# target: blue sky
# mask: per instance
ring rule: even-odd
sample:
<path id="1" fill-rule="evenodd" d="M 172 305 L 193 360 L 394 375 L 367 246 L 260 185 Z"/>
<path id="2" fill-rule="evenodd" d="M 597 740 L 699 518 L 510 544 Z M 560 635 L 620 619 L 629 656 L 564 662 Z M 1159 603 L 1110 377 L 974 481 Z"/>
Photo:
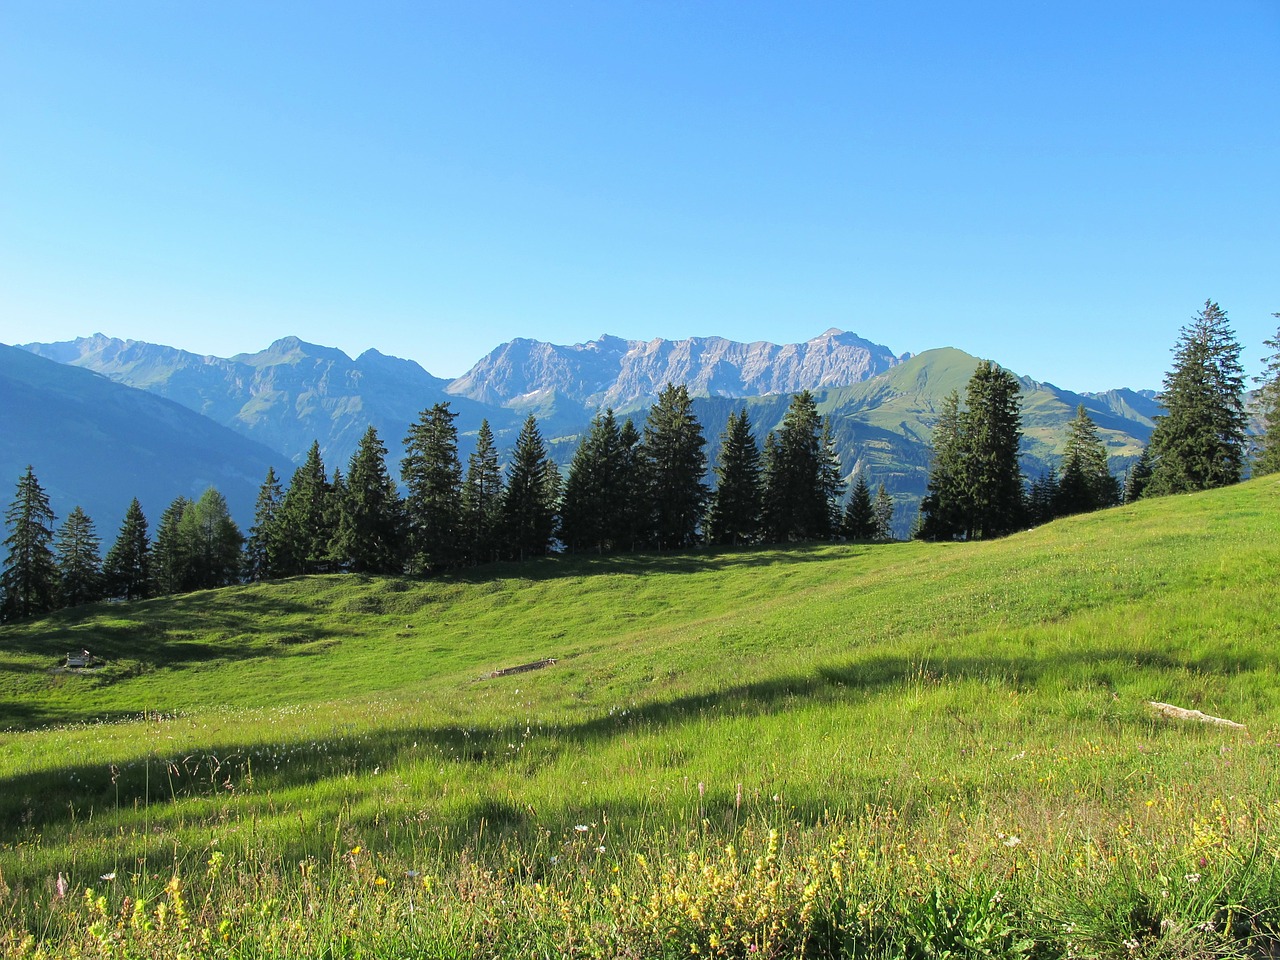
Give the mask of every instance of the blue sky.
<path id="1" fill-rule="evenodd" d="M 458 376 L 492 347 L 517 335 L 570 344 L 608 333 L 634 338 L 707 336 L 794 343 L 838 326 L 903 352 L 952 345 L 1068 388 L 1158 387 L 1180 326 L 1210 297 L 1227 310 L 1254 373 L 1280 310 L 1280 1 L 1036 3 L 695 2 L 335 3 L 6 0 L 0 8 L 0 343 L 66 339 L 98 331 L 226 356 L 293 334 L 356 354 L 370 347 L 416 360 L 437 376 Z"/>

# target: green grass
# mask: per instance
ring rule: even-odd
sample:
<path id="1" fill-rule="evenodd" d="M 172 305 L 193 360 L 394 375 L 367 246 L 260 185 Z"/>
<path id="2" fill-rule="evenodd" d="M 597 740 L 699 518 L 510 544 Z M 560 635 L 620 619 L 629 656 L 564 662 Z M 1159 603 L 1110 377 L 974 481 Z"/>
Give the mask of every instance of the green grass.
<path id="1" fill-rule="evenodd" d="M 178 928 L 144 931 L 119 911 L 182 900 L 163 889 L 178 874 L 205 905 L 182 942 L 191 956 L 465 956 L 479 948 L 510 956 L 715 953 L 752 952 L 727 932 L 750 928 L 756 952 L 899 955 L 922 937 L 942 945 L 965 923 L 981 926 L 994 951 L 1115 954 L 1197 952 L 1241 915 L 1232 936 L 1269 936 L 1280 897 L 1276 679 L 1280 578 L 1280 488 L 1266 477 L 1232 489 L 1117 508 L 986 544 L 839 546 L 537 562 L 429 582 L 349 576 L 315 577 L 132 604 L 106 604 L 0 630 L 0 914 L 12 952 L 160 957 L 177 951 Z M 1145 701 L 1168 701 L 1247 724 L 1249 734 L 1156 718 Z M 874 853 L 857 867 L 862 901 L 831 887 L 838 842 Z M 78 899 L 85 886 L 97 887 L 121 941 L 112 947 L 92 930 L 106 921 Z M 767 856 L 769 829 L 781 831 L 775 858 L 759 870 L 725 859 L 727 843 Z M 109 663 L 90 675 L 54 671 L 62 656 L 85 646 Z M 485 680 L 490 670 L 553 656 L 550 668 Z M 305 905 L 313 919 L 296 932 L 287 917 Z M 410 873 L 433 878 L 415 903 Z M 207 865 L 213 850 L 229 858 L 226 874 Z M 192 930 L 230 930 L 201 946 Z M 73 885 L 66 900 L 53 887 L 60 871 Z"/>

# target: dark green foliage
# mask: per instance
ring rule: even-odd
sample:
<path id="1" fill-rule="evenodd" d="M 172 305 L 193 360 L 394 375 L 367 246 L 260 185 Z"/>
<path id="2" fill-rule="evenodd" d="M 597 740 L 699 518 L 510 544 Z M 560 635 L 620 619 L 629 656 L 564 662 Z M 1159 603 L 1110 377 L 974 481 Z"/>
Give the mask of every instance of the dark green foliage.
<path id="1" fill-rule="evenodd" d="M 965 452 L 964 467 L 964 489 L 966 504 L 966 539 L 986 539 L 1005 535 L 1019 528 L 1023 520 L 1023 485 L 1018 458 L 1021 429 L 1019 402 L 1020 386 L 1013 374 L 988 361 L 982 361 L 970 380 L 966 392 L 966 408 L 961 418 Z"/>
<path id="2" fill-rule="evenodd" d="M 318 443 L 313 441 L 303 464 L 296 469 L 279 508 L 275 540 L 276 552 L 272 562 L 272 575 L 281 577 L 327 571 L 331 567 L 330 546 L 336 527 L 332 498 L 332 486 L 327 478 Z"/>
<path id="3" fill-rule="evenodd" d="M 838 533 L 841 521 L 841 512 L 840 505 L 846 489 L 842 475 L 842 467 L 836 450 L 830 417 L 823 418 L 819 447 L 819 461 L 818 484 L 821 497 L 826 506 L 827 512 L 826 528 L 828 537 L 832 537 Z"/>
<path id="4" fill-rule="evenodd" d="M 1139 458 L 1130 468 L 1126 474 L 1122 497 L 1124 503 L 1132 503 L 1142 498 L 1145 494 L 1152 475 L 1152 464 L 1148 448 L 1144 448 Z"/>
<path id="5" fill-rule="evenodd" d="M 705 441 L 700 424 L 693 412 L 692 401 L 685 385 L 667 384 L 650 410 L 645 423 L 642 450 L 652 512 L 651 542 L 660 549 L 683 549 L 697 543 L 709 493 L 705 480 L 706 468 Z"/>
<path id="6" fill-rule="evenodd" d="M 964 534 L 966 505 L 965 482 L 965 452 L 958 392 L 954 390 L 944 398 L 933 433 L 933 452 L 926 495 L 921 502 L 921 519 L 915 535 L 920 539 L 929 540 L 950 540 L 958 538 Z"/>
<path id="7" fill-rule="evenodd" d="M 281 540 L 285 533 L 280 528 L 280 512 L 284 496 L 282 487 L 274 471 L 274 467 L 270 467 L 258 494 L 255 506 L 254 522 L 250 529 L 245 551 L 245 569 L 247 578 L 251 581 L 259 581 L 273 578 L 278 575 L 279 560 L 282 549 Z"/>
<path id="8" fill-rule="evenodd" d="M 1044 474 L 1032 482 L 1026 496 L 1026 520 L 1033 527 L 1053 520 L 1057 514 L 1057 507 L 1060 485 L 1056 468 L 1051 466 Z"/>
<path id="9" fill-rule="evenodd" d="M 555 527 L 561 482 L 558 470 L 549 456 L 534 416 L 530 415 L 522 426 L 508 470 L 502 505 L 502 524 L 505 546 L 511 557 L 522 559 L 544 555 L 550 546 Z"/>
<path id="10" fill-rule="evenodd" d="M 499 536 L 503 487 L 498 455 L 490 425 L 486 419 L 480 423 L 475 449 L 469 457 L 467 473 L 462 487 L 461 500 L 463 520 L 463 547 L 468 561 L 474 564 L 491 562 L 497 559 L 500 553 Z"/>
<path id="11" fill-rule="evenodd" d="M 385 460 L 388 451 L 370 424 L 351 459 L 345 484 L 338 495 L 339 515 L 333 550 L 339 564 L 354 572 L 397 574 L 402 572 L 403 506 L 395 483 L 387 471 Z"/>
<path id="12" fill-rule="evenodd" d="M 187 562 L 187 577 L 179 589 L 186 590 L 204 589 L 225 586 L 238 582 L 242 566 L 241 549 L 244 539 L 238 527 L 230 516 L 225 497 L 215 488 L 209 487 L 197 501 L 185 507 L 178 523 L 178 532 Z"/>
<path id="13" fill-rule="evenodd" d="M 650 520 L 648 497 L 649 484 L 647 476 L 647 464 L 643 454 L 642 436 L 632 420 L 628 418 L 620 427 L 620 443 L 623 462 L 621 496 L 617 506 L 619 518 L 619 546 L 632 551 L 645 542 Z"/>
<path id="14" fill-rule="evenodd" d="M 625 523 L 626 513 L 619 508 L 626 500 L 626 474 L 630 459 L 630 451 L 624 448 L 621 431 L 611 408 L 595 416 L 588 432 L 581 441 L 570 464 L 561 509 L 560 538 L 571 551 L 593 550 L 599 552 L 615 549 L 627 540 L 629 532 Z"/>
<path id="15" fill-rule="evenodd" d="M 1110 507 L 1119 502 L 1121 493 L 1118 483 L 1109 470 L 1106 448 L 1098 434 L 1096 426 L 1081 403 L 1075 417 L 1068 426 L 1068 438 L 1062 461 L 1062 470 L 1054 503 L 1055 516 L 1062 516 Z"/>
<path id="16" fill-rule="evenodd" d="M 1149 445 L 1153 469 L 1147 495 L 1163 495 L 1208 489 L 1238 482 L 1242 476 L 1247 419 L 1243 406 L 1244 376 L 1239 360 L 1240 348 L 1228 324 L 1226 312 L 1209 300 L 1182 331 L 1174 351 L 1174 369 L 1166 375 L 1160 399 L 1167 412 L 1158 418 Z"/>
<path id="17" fill-rule="evenodd" d="M 106 596 L 133 600 L 150 596 L 152 587 L 151 580 L 151 552 L 147 521 L 138 501 L 135 497 L 128 508 L 117 538 L 107 553 L 103 565 L 104 591 Z"/>
<path id="18" fill-rule="evenodd" d="M 190 578 L 191 559 L 180 531 L 181 519 L 192 502 L 180 494 L 169 505 L 161 516 L 152 549 L 152 573 L 155 592 L 161 596 L 185 591 Z"/>
<path id="19" fill-rule="evenodd" d="M 748 413 L 744 410 L 730 414 L 722 440 L 720 455 L 715 469 L 716 487 L 711 497 L 708 515 L 709 540 L 714 544 L 735 545 L 755 543 L 760 537 L 763 499 L 761 453 L 752 432 Z"/>
<path id="20" fill-rule="evenodd" d="M 1273 338 L 1263 341 L 1273 352 L 1264 359 L 1265 366 L 1264 373 L 1256 379 L 1261 385 L 1258 395 L 1259 410 L 1263 425 L 1263 431 L 1259 441 L 1259 449 L 1252 468 L 1253 475 L 1259 475 L 1280 472 L 1280 328 Z M 1274 313 L 1274 317 L 1280 318 L 1280 313 Z"/>
<path id="21" fill-rule="evenodd" d="M 876 539 L 877 528 L 871 491 L 864 474 L 859 473 L 855 482 L 852 493 L 844 511 L 842 523 L 842 533 L 848 540 L 863 541 Z"/>
<path id="22" fill-rule="evenodd" d="M 76 505 L 58 530 L 55 543 L 55 554 L 59 580 L 59 606 L 74 606 L 99 600 L 103 595 L 103 579 L 101 566 L 100 543 L 92 521 L 80 506 Z"/>
<path id="23" fill-rule="evenodd" d="M 777 435 L 766 440 L 765 471 L 765 502 L 766 534 L 771 541 L 829 539 L 835 532 L 836 502 L 840 488 L 838 466 L 828 444 L 829 434 L 817 411 L 816 400 L 807 389 L 794 395 Z"/>
<path id="24" fill-rule="evenodd" d="M 894 502 L 885 485 L 882 481 L 878 486 L 873 506 L 873 539 L 878 542 L 887 542 L 893 539 L 892 532 L 892 525 L 894 510 Z"/>
<path id="25" fill-rule="evenodd" d="M 15 497 L 5 514 L 5 522 L 10 535 L 2 542 L 7 552 L 3 573 L 0 577 L 0 588 L 3 592 L 0 608 L 4 620 L 16 620 L 41 615 L 53 609 L 57 601 L 58 573 L 52 548 L 55 520 L 48 498 L 29 466 L 18 482 Z"/>
<path id="26" fill-rule="evenodd" d="M 456 565 L 460 560 L 460 545 L 462 522 L 461 465 L 457 452 L 457 431 L 454 421 L 457 416 L 445 401 L 421 412 L 418 419 L 410 428 L 404 442 L 406 453 L 401 462 L 401 476 L 407 491 L 405 506 L 408 563 L 414 573 L 425 573 Z"/>

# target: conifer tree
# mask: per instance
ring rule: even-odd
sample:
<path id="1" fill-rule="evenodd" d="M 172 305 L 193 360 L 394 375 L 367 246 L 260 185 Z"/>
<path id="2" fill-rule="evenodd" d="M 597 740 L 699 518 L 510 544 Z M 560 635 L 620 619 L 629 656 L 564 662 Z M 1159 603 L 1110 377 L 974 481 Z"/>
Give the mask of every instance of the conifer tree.
<path id="1" fill-rule="evenodd" d="M 483 419 L 480 425 L 475 449 L 469 456 L 467 472 L 462 488 L 461 497 L 464 549 L 470 563 L 487 563 L 498 559 L 501 500 L 503 490 L 498 453 L 488 419 Z"/>
<path id="2" fill-rule="evenodd" d="M 633 551 L 644 543 L 652 524 L 646 461 L 643 452 L 642 436 L 632 420 L 628 417 L 620 428 L 619 437 L 622 456 L 620 501 L 618 505 L 619 545 Z"/>
<path id="3" fill-rule="evenodd" d="M 332 501 L 332 485 L 328 479 L 317 441 L 313 442 L 304 461 L 295 471 L 280 505 L 275 539 L 276 553 L 273 562 L 273 575 L 282 577 L 323 572 L 331 565 L 330 545 L 336 528 L 336 518 Z"/>
<path id="4" fill-rule="evenodd" d="M 1148 448 L 1144 448 L 1139 458 L 1130 468 L 1127 472 L 1123 492 L 1123 502 L 1127 504 L 1135 502 L 1144 496 L 1152 475 L 1152 466 Z"/>
<path id="5" fill-rule="evenodd" d="M 816 400 L 807 389 L 794 395 L 782 424 L 772 442 L 766 439 L 765 508 L 770 537 L 775 541 L 829 539 L 835 531 L 833 523 L 836 514 L 832 494 L 838 492 L 839 468 L 829 457 L 823 435 L 824 425 L 818 414 Z"/>
<path id="6" fill-rule="evenodd" d="M 155 592 L 159 595 L 175 594 L 190 589 L 192 563 L 188 546 L 181 534 L 180 527 L 182 517 L 192 503 L 185 496 L 179 495 L 170 503 L 161 516 L 152 548 L 152 575 Z"/>
<path id="7" fill-rule="evenodd" d="M 953 390 L 944 398 L 932 436 L 932 458 L 926 494 L 921 503 L 920 521 L 916 531 L 917 538 L 927 540 L 953 540 L 962 536 L 965 529 L 966 498 L 965 483 L 966 455 L 958 392 Z"/>
<path id="8" fill-rule="evenodd" d="M 405 456 L 401 462 L 401 476 L 407 491 L 405 508 L 409 569 L 419 575 L 459 564 L 462 517 L 462 470 L 457 451 L 458 436 L 454 421 L 458 415 L 451 410 L 448 402 L 440 402 L 421 412 L 404 440 Z"/>
<path id="9" fill-rule="evenodd" d="M 626 534 L 621 507 L 624 499 L 624 472 L 627 466 L 620 428 L 611 408 L 594 417 L 587 433 L 581 440 L 569 467 L 561 510 L 560 538 L 571 551 L 592 550 L 598 552 L 614 549 Z"/>
<path id="10" fill-rule="evenodd" d="M 246 576 L 251 581 L 267 580 L 277 576 L 283 547 L 281 541 L 283 534 L 280 515 L 284 493 L 273 467 L 269 467 L 268 472 L 260 489 L 255 503 L 254 522 L 250 529 L 245 551 Z"/>
<path id="11" fill-rule="evenodd" d="M 1028 523 L 1038 525 L 1052 521 L 1057 515 L 1057 505 L 1060 487 L 1056 467 L 1050 466 L 1044 474 L 1031 483 L 1026 499 Z"/>
<path id="12" fill-rule="evenodd" d="M 549 456 L 534 416 L 530 415 L 522 426 L 509 464 L 502 506 L 502 521 L 505 545 L 513 558 L 524 559 L 541 556 L 547 552 L 555 530 L 560 486 L 559 471 Z"/>
<path id="13" fill-rule="evenodd" d="M 837 451 L 830 417 L 823 417 L 819 446 L 819 484 L 820 494 L 826 505 L 827 511 L 827 518 L 825 523 L 826 537 L 831 537 L 838 533 L 841 520 L 841 510 L 840 505 L 846 489 L 842 474 L 842 468 Z"/>
<path id="14" fill-rule="evenodd" d="M 1054 514 L 1060 516 L 1092 511 L 1115 505 L 1120 500 L 1120 489 L 1109 469 L 1106 448 L 1099 436 L 1095 425 L 1081 403 L 1075 417 L 1068 426 L 1068 437 L 1062 461 L 1062 471 L 1054 504 Z"/>
<path id="15" fill-rule="evenodd" d="M 1243 405 L 1244 377 L 1239 361 L 1240 347 L 1228 324 L 1226 312 L 1210 300 L 1182 330 L 1174 352 L 1174 369 L 1166 375 L 1160 399 L 1166 412 L 1158 417 L 1149 445 L 1153 468 L 1147 495 L 1162 495 L 1208 489 L 1238 482 L 1242 475 L 1247 420 Z"/>
<path id="16" fill-rule="evenodd" d="M 866 541 L 875 539 L 877 530 L 873 499 L 865 475 L 859 471 L 850 498 L 844 510 L 842 525 L 842 533 L 847 539 L 855 541 Z"/>
<path id="17" fill-rule="evenodd" d="M 986 539 L 1003 536 L 1020 528 L 1023 518 L 1023 482 L 1017 457 L 1021 437 L 1020 386 L 1013 374 L 988 361 L 982 361 L 969 381 L 966 392 L 966 409 L 960 418 L 964 448 L 965 539 Z"/>
<path id="18" fill-rule="evenodd" d="M 380 439 L 374 426 L 369 425 L 350 461 L 347 479 L 339 495 L 339 516 L 333 551 L 340 563 L 353 572 L 387 574 L 402 573 L 403 507 L 398 490 L 386 467 L 387 449 Z"/>
<path id="19" fill-rule="evenodd" d="M 0 588 L 3 592 L 2 611 L 4 620 L 18 620 L 41 615 L 53 610 L 57 600 L 58 574 L 52 547 L 55 517 L 50 507 L 48 497 L 29 466 L 18 482 L 15 497 L 4 516 L 9 535 L 3 542 L 7 554 L 3 572 L 0 576 Z"/>
<path id="20" fill-rule="evenodd" d="M 178 523 L 178 532 L 187 561 L 187 576 L 181 589 L 194 590 L 220 587 L 237 583 L 242 567 L 241 549 L 245 538 L 231 516 L 225 498 L 216 488 L 210 487 L 196 501 L 185 508 Z"/>
<path id="21" fill-rule="evenodd" d="M 752 432 L 746 408 L 730 414 L 722 439 L 720 454 L 715 470 L 716 486 L 710 500 L 708 523 L 711 543 L 721 545 L 737 545 L 753 543 L 759 538 L 762 524 L 763 500 L 761 454 Z"/>
<path id="22" fill-rule="evenodd" d="M 55 544 L 55 557 L 59 580 L 58 601 L 60 606 L 74 606 L 99 600 L 103 595 L 103 580 L 101 566 L 100 543 L 92 521 L 80 506 L 76 506 L 66 518 L 57 533 Z"/>
<path id="23" fill-rule="evenodd" d="M 692 401 L 685 386 L 668 383 L 650 409 L 645 423 L 642 447 L 653 520 L 651 542 L 660 549 L 682 549 L 697 543 L 709 493 L 705 480 L 706 468 L 705 441 L 701 426 L 692 410 Z"/>
<path id="24" fill-rule="evenodd" d="M 148 597 L 151 593 L 151 552 L 147 521 L 138 500 L 134 497 L 128 508 L 117 538 L 107 553 L 103 565 L 104 591 L 107 596 L 132 600 Z"/>
<path id="25" fill-rule="evenodd" d="M 877 542 L 887 542 L 893 539 L 892 524 L 895 506 L 892 496 L 888 492 L 885 485 L 882 481 L 878 486 L 873 505 L 873 539 Z"/>
<path id="26" fill-rule="evenodd" d="M 1259 411 L 1262 421 L 1262 433 L 1259 439 L 1259 449 L 1251 471 L 1256 476 L 1280 472 L 1280 328 L 1274 337 L 1264 341 L 1264 345 L 1271 349 L 1272 353 L 1264 359 L 1265 366 L 1264 373 L 1255 380 L 1261 384 L 1258 394 Z M 1273 317 L 1280 318 L 1280 313 L 1274 313 Z"/>

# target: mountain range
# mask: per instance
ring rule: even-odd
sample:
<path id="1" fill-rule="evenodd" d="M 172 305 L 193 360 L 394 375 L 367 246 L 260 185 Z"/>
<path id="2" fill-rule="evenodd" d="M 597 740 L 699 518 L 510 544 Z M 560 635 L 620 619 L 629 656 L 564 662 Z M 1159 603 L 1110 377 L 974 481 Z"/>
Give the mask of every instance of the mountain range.
<path id="1" fill-rule="evenodd" d="M 222 451 L 225 478 L 219 484 L 242 523 L 248 523 L 244 494 L 222 486 L 252 476 L 254 489 L 272 460 L 284 482 L 316 439 L 329 469 L 345 465 L 369 423 L 377 427 L 395 462 L 408 425 L 427 407 L 446 400 L 457 414 L 461 456 L 466 457 L 482 418 L 489 420 L 501 451 L 509 448 L 525 416 L 534 413 L 556 459 L 566 465 L 594 412 L 608 406 L 639 421 L 668 381 L 688 385 L 714 460 L 728 413 L 745 406 L 760 438 L 780 424 L 794 391 L 813 390 L 822 413 L 830 415 L 846 475 L 865 469 L 872 483 L 884 482 L 899 504 L 895 529 L 907 533 L 927 479 L 930 431 L 942 398 L 953 388 L 962 392 L 979 359 L 953 348 L 903 355 L 851 333 L 831 329 L 803 344 L 741 343 L 721 338 L 637 341 L 608 336 L 570 347 L 521 338 L 497 347 L 460 378 L 450 381 L 432 375 L 417 363 L 370 350 L 353 359 L 339 350 L 285 337 L 259 352 L 224 358 L 197 355 L 171 347 L 98 335 L 57 343 L 32 343 L 4 351 L 47 361 L 46 381 L 60 383 L 54 369 L 91 371 L 99 394 L 106 384 L 131 393 L 140 391 L 200 417 L 203 430 L 220 427 L 221 446 L 208 441 L 205 449 Z M 1084 404 L 1099 427 L 1117 473 L 1138 456 L 1160 407 L 1150 391 L 1115 390 L 1100 394 L 1078 394 L 1023 377 L 1024 471 L 1035 477 L 1055 462 L 1077 404 Z M 75 464 L 57 429 L 11 436 L 0 449 L 0 469 L 16 477 L 29 460 L 43 482 L 41 463 Z M 152 477 L 168 477 L 173 492 L 188 495 L 196 462 L 167 438 L 153 457 Z M 126 402 L 100 400 L 60 415 L 86 435 L 96 431 L 106 439 L 119 425 L 100 423 L 99 412 Z M 45 382 L 32 367 L 16 382 L 9 363 L 0 367 L 0 388 L 16 394 Z M 140 413 L 118 442 L 119 458 L 137 447 L 146 433 Z M 70 492 L 89 481 L 59 467 L 58 489 Z M 249 442 L 244 449 L 226 446 L 227 434 Z M 121 487 L 109 495 L 128 503 Z M 161 510 L 167 498 L 143 506 Z M 172 454 L 172 468 L 160 466 Z"/>

